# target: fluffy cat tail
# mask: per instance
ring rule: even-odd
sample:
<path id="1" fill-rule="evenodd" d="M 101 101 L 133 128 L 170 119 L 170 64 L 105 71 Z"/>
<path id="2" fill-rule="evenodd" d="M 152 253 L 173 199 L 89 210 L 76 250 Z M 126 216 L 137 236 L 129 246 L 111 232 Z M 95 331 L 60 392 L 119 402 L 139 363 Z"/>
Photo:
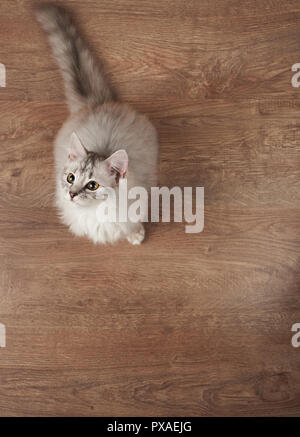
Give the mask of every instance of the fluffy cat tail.
<path id="1" fill-rule="evenodd" d="M 71 112 L 78 110 L 82 106 L 86 104 L 96 105 L 112 99 L 112 94 L 107 84 L 103 74 L 100 68 L 85 42 L 78 33 L 71 17 L 62 7 L 49 3 L 43 3 L 35 6 L 36 17 L 46 32 L 52 49 L 62 73 L 64 80 L 66 97 Z"/>

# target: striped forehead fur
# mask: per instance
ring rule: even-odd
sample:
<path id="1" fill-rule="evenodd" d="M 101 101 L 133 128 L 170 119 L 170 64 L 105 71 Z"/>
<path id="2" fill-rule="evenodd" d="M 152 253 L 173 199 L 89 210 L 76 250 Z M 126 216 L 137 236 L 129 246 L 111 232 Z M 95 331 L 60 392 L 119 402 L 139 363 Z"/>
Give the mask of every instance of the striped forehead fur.
<path id="1" fill-rule="evenodd" d="M 104 158 L 100 156 L 96 153 L 92 152 L 88 152 L 88 154 L 85 160 L 82 161 L 80 165 L 79 170 L 82 173 L 87 173 L 90 175 L 87 177 L 91 178 L 93 173 L 93 169 L 94 169 L 96 163 L 104 160 Z"/>

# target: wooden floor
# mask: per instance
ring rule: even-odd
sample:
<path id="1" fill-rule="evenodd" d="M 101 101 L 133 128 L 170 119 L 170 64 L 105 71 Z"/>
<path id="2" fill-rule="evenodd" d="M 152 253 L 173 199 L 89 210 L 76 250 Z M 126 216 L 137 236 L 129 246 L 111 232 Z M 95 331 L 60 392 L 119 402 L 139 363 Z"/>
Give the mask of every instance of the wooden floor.
<path id="1" fill-rule="evenodd" d="M 113 85 L 122 100 L 149 115 L 159 132 L 161 146 L 160 185 L 205 186 L 205 229 L 201 234 L 185 234 L 184 223 L 154 224 L 148 227 L 147 241 L 139 248 L 124 242 L 112 247 L 96 246 L 87 240 L 73 237 L 59 221 L 52 202 L 54 189 L 52 141 L 67 115 L 61 78 L 43 33 L 32 17 L 30 0 L 0 0 L 0 60 L 7 68 L 7 87 L 0 89 L 0 184 L 0 255 L 1 259 L 0 322 L 7 326 L 7 346 L 0 349 L 0 416 L 7 416 L 113 416 L 230 416 L 300 416 L 300 350 L 291 346 L 291 326 L 300 319 L 300 89 L 291 87 L 292 65 L 300 61 L 300 4 L 298 0 L 111 0 L 63 1 L 75 14 L 85 36 L 104 63 Z"/>

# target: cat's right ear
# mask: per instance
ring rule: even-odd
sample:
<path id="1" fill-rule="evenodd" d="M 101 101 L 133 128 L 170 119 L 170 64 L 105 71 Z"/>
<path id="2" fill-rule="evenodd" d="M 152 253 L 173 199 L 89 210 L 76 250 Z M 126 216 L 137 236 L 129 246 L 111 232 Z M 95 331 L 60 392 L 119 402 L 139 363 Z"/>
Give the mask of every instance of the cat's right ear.
<path id="1" fill-rule="evenodd" d="M 73 132 L 71 136 L 71 139 L 69 151 L 69 159 L 73 161 L 73 160 L 85 158 L 87 155 L 87 151 L 83 145 L 82 144 L 79 138 L 75 132 Z"/>
<path id="2" fill-rule="evenodd" d="M 125 178 L 128 167 L 128 156 L 125 150 L 121 149 L 112 154 L 112 155 L 105 160 L 107 171 L 108 171 L 110 175 L 116 175 L 117 179 L 121 178 Z"/>

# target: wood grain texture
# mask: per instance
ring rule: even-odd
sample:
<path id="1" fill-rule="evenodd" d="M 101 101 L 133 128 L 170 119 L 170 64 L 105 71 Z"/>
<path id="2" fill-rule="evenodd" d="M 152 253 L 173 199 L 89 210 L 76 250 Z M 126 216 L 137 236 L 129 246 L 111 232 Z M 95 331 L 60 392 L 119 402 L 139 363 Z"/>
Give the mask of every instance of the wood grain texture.
<path id="1" fill-rule="evenodd" d="M 74 238 L 58 220 L 53 204 L 54 187 L 52 140 L 67 115 L 61 78 L 43 33 L 32 17 L 31 1 L 0 0 L 0 61 L 7 67 L 7 88 L 0 88 L 0 272 L 0 320 L 7 328 L 7 347 L 0 349 L 0 416 L 120 415 L 211 416 L 221 415 L 300 416 L 300 350 L 291 346 L 291 325 L 300 321 L 300 145 L 300 90 L 291 86 L 291 66 L 300 60 L 300 3 L 295 0 L 112 0 L 62 1 L 74 12 L 85 36 L 103 63 L 120 98 L 149 115 L 159 132 L 161 146 L 160 183 L 169 186 L 205 186 L 205 228 L 203 234 L 184 234 L 184 224 L 154 224 L 148 227 L 147 241 L 138 249 L 124 242 L 114 246 L 95 246 L 86 239 Z"/>

